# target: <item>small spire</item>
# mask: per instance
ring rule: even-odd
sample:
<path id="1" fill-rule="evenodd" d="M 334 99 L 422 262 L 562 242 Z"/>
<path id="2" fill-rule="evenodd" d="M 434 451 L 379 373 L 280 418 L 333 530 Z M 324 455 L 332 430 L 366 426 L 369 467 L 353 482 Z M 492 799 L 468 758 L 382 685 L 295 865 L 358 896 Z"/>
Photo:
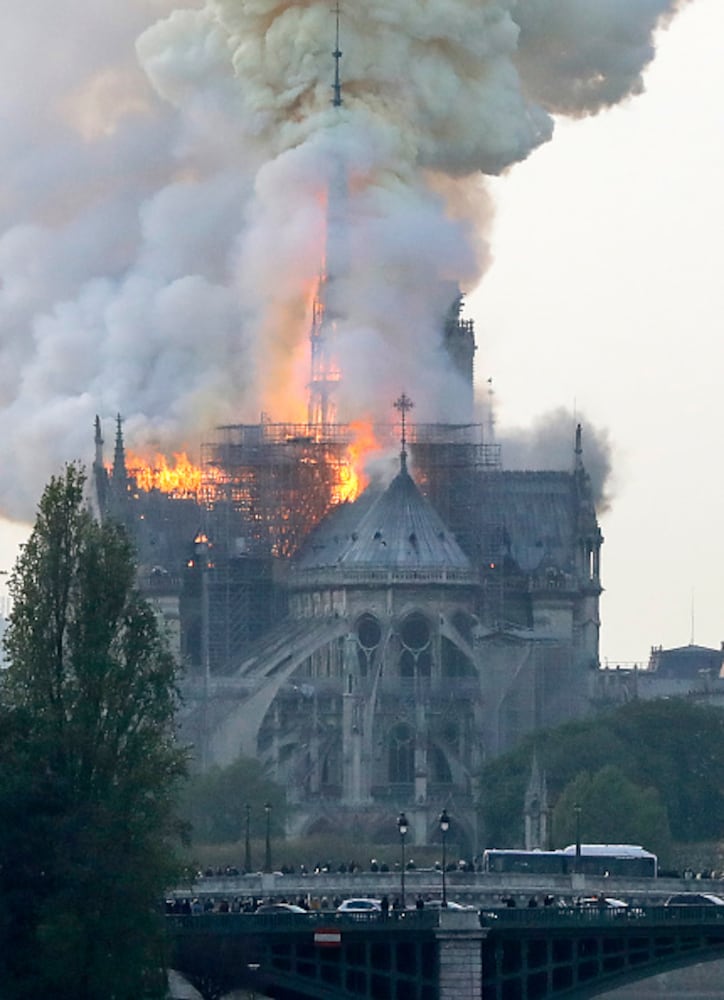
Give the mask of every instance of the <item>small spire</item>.
<path id="1" fill-rule="evenodd" d="M 103 463 L 103 441 L 101 429 L 101 424 L 99 415 L 95 415 L 95 434 L 94 438 L 95 450 L 95 463 L 98 468 L 102 467 Z"/>
<path id="2" fill-rule="evenodd" d="M 577 472 L 583 469 L 582 455 L 583 451 L 582 446 L 582 428 L 579 422 L 576 427 L 575 440 L 575 468 Z"/>
<path id="3" fill-rule="evenodd" d="M 113 468 L 113 479 L 116 484 L 125 484 L 127 479 L 125 459 L 125 450 L 123 438 L 122 419 L 119 412 L 116 419 L 116 433 Z"/>
<path id="4" fill-rule="evenodd" d="M 342 55 L 340 48 L 340 2 L 337 0 L 335 8 L 333 10 L 336 16 L 336 40 L 335 49 L 332 54 L 335 60 L 335 74 L 333 88 L 333 98 L 332 103 L 334 107 L 342 107 L 340 72 L 340 62 Z"/>
<path id="5" fill-rule="evenodd" d="M 402 425 L 401 434 L 401 450 L 400 454 L 401 472 L 407 473 L 406 428 L 406 416 L 409 411 L 414 408 L 414 404 L 404 391 L 392 405 L 400 412 Z"/>

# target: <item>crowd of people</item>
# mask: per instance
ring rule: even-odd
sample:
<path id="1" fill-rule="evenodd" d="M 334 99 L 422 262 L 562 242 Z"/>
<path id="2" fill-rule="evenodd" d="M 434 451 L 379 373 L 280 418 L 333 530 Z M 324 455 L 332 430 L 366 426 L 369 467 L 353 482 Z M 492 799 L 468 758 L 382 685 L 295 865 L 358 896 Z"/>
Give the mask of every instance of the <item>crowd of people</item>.
<path id="1" fill-rule="evenodd" d="M 375 873 L 399 872 L 401 868 L 400 862 L 395 862 L 391 865 L 372 857 L 366 866 L 353 860 L 335 865 L 329 862 L 318 862 L 309 866 L 303 863 L 297 866 L 284 864 L 275 869 L 275 873 L 294 876 L 335 873 L 340 874 L 351 874 L 368 872 Z M 207 866 L 201 869 L 186 872 L 190 878 L 206 878 L 235 877 L 257 873 L 258 869 L 228 865 L 224 866 Z M 480 869 L 472 862 L 462 859 L 446 864 L 446 872 L 474 872 Z M 409 859 L 404 866 L 407 871 L 428 870 L 441 871 L 442 867 L 438 860 L 428 869 L 419 869 L 414 859 Z"/>
<path id="2" fill-rule="evenodd" d="M 238 913 L 251 914 L 275 904 L 290 904 L 310 912 L 334 912 L 344 902 L 341 895 L 328 896 L 301 895 L 293 899 L 283 895 L 267 897 L 240 896 L 217 898 L 210 896 L 177 896 L 166 899 L 166 913 L 170 915 L 195 915 L 207 913 Z M 382 915 L 388 915 L 403 909 L 400 897 L 395 895 L 392 899 L 384 894 L 379 902 Z M 432 897 L 419 894 L 414 899 L 414 909 L 423 910 L 426 904 L 431 902 Z"/>

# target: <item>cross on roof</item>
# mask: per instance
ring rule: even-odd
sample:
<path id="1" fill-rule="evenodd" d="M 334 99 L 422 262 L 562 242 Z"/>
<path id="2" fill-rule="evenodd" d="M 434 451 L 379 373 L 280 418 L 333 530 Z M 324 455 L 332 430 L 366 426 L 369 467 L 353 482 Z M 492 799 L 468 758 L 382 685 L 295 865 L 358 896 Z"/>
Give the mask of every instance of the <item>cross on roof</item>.
<path id="1" fill-rule="evenodd" d="M 401 413 L 402 430 L 401 433 L 401 451 L 400 455 L 401 463 L 401 471 L 406 472 L 406 465 L 407 454 L 406 447 L 406 416 L 409 411 L 414 408 L 414 404 L 404 391 L 392 405 Z"/>

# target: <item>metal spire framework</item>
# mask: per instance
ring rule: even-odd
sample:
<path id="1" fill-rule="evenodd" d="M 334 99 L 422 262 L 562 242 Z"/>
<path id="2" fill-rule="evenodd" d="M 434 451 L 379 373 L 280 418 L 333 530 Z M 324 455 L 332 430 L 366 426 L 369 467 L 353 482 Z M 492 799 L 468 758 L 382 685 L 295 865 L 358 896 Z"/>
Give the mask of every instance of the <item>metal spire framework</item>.
<path id="1" fill-rule="evenodd" d="M 342 55 L 340 48 L 340 5 L 338 0 L 334 9 L 336 17 L 336 40 L 335 49 L 332 54 L 335 60 L 335 75 L 333 87 L 333 98 L 332 105 L 340 108 L 342 104 L 340 74 L 340 62 Z"/>
<path id="2" fill-rule="evenodd" d="M 327 234 L 324 263 L 313 305 L 310 338 L 311 372 L 309 388 L 308 424 L 322 428 L 323 435 L 329 426 L 337 422 L 336 389 L 341 377 L 338 364 L 334 356 L 333 347 L 339 314 L 338 305 L 335 301 L 334 280 L 344 274 L 346 269 L 346 256 L 344 242 L 344 230 L 346 223 L 346 202 L 347 188 L 345 164 L 339 155 L 331 165 L 327 204 Z M 343 107 L 340 65 L 342 54 L 340 47 L 340 4 L 338 0 L 333 11 L 336 18 L 335 48 L 332 53 L 335 63 L 332 105 L 336 108 Z"/>

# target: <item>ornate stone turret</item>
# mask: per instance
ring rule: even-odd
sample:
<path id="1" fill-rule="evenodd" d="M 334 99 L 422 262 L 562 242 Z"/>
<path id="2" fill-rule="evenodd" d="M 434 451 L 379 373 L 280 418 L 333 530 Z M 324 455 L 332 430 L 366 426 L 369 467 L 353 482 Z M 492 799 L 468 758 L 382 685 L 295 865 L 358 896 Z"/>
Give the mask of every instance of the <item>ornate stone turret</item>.
<path id="1" fill-rule="evenodd" d="M 580 422 L 576 427 L 575 444 L 574 478 L 578 503 L 579 571 L 583 584 L 589 583 L 600 592 L 600 554 L 603 538 L 597 520 L 590 477 L 583 464 L 582 430 Z"/>
<path id="2" fill-rule="evenodd" d="M 102 519 L 107 512 L 109 500 L 109 487 L 108 474 L 104 464 L 103 447 L 104 442 L 102 436 L 100 418 L 96 414 L 95 421 L 95 428 L 94 443 L 95 451 L 93 467 L 93 481 L 95 488 L 95 505 L 98 516 Z"/>
<path id="3" fill-rule="evenodd" d="M 119 413 L 116 419 L 116 432 L 112 473 L 112 480 L 114 491 L 117 495 L 122 495 L 127 491 L 128 485 L 128 478 L 126 466 L 125 449 L 123 438 L 122 423 L 122 419 Z"/>
<path id="4" fill-rule="evenodd" d="M 539 766 L 537 756 L 534 752 L 531 768 L 531 772 L 525 795 L 524 808 L 525 836 L 525 850 L 547 850 L 549 846 L 549 809 L 546 776 Z"/>

